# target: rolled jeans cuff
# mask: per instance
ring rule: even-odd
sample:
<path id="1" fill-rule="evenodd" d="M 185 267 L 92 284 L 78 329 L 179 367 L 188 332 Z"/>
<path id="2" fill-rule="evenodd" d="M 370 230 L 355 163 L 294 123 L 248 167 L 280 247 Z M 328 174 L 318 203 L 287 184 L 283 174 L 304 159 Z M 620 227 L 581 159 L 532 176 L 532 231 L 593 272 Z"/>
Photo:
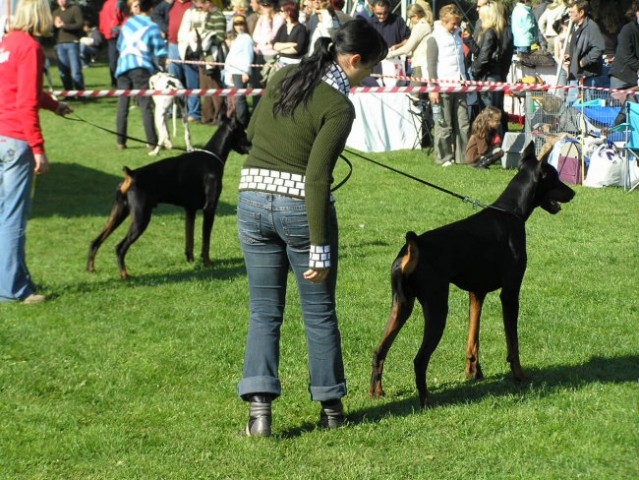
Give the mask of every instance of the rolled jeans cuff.
<path id="1" fill-rule="evenodd" d="M 238 385 L 238 395 L 244 400 L 248 401 L 249 397 L 258 394 L 267 394 L 271 395 L 273 399 L 281 395 L 281 383 L 279 379 L 268 376 L 256 376 L 254 377 L 243 378 Z"/>
<path id="2" fill-rule="evenodd" d="M 323 386 L 319 387 L 315 386 L 310 386 L 309 390 L 311 394 L 311 399 L 314 401 L 326 401 L 330 400 L 339 399 L 343 397 L 347 394 L 347 389 L 346 384 L 347 383 L 343 382 L 333 386 Z"/>

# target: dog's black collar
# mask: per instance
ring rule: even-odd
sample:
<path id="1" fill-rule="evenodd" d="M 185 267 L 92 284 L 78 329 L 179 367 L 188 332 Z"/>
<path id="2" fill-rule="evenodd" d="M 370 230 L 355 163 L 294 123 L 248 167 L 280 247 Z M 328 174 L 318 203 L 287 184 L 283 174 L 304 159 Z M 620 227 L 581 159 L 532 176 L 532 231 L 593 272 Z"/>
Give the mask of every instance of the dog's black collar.
<path id="1" fill-rule="evenodd" d="M 223 165 L 225 165 L 225 161 L 222 160 L 220 156 L 208 150 L 202 149 L 194 149 L 191 151 L 195 151 L 204 153 L 208 154 L 212 156 L 217 160 Z"/>

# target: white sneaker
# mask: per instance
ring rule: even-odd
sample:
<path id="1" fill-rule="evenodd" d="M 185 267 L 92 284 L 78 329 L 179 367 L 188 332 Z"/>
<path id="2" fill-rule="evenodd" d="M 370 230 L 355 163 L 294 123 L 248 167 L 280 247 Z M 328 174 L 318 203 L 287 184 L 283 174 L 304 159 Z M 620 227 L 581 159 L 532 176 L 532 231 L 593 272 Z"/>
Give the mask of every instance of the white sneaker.
<path id="1" fill-rule="evenodd" d="M 28 296 L 21 302 L 24 304 L 37 304 L 42 303 L 46 301 L 46 297 L 44 295 L 32 294 Z"/>
<path id="2" fill-rule="evenodd" d="M 440 166 L 445 167 L 449 167 L 453 165 L 453 162 L 451 161 L 447 161 L 445 162 Z"/>

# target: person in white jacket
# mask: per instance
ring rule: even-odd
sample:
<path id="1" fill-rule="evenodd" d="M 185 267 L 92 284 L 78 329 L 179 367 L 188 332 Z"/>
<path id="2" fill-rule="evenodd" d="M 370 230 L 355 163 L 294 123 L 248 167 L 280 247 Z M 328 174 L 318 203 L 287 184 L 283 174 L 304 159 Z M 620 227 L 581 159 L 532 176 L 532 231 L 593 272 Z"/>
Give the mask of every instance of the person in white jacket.
<path id="1" fill-rule="evenodd" d="M 411 57 L 412 77 L 417 78 L 429 78 L 427 67 L 427 40 L 433 30 L 433 14 L 428 3 L 425 8 L 418 4 L 412 4 L 407 9 L 407 15 L 411 32 L 407 42 L 402 46 L 389 52 L 386 58 L 389 59 L 404 55 Z M 411 86 L 421 86 L 425 83 L 418 81 L 411 81 Z M 412 95 L 417 100 L 417 101 L 420 95 Z"/>
<path id="2" fill-rule="evenodd" d="M 554 26 L 555 22 L 560 21 L 565 14 L 567 14 L 568 10 L 563 0 L 555 0 L 548 5 L 540 17 L 538 23 L 539 29 L 547 44 L 547 51 L 554 52 L 554 42 L 559 33 L 555 31 Z"/>
<path id="3" fill-rule="evenodd" d="M 198 61 L 202 60 L 203 46 L 205 33 L 204 28 L 207 13 L 204 9 L 204 4 L 203 0 L 195 0 L 191 8 L 185 12 L 178 32 L 178 48 L 180 59 L 190 61 Z M 184 64 L 185 86 L 188 89 L 197 89 L 200 87 L 199 76 L 199 66 L 195 64 Z M 201 106 L 200 97 L 192 96 L 189 99 L 189 121 L 201 121 Z"/>
<path id="4" fill-rule="evenodd" d="M 430 92 L 429 97 L 433 107 L 435 150 L 435 162 L 445 167 L 457 163 L 465 163 L 465 154 L 469 136 L 469 123 L 466 93 L 450 93 Z M 441 8 L 439 14 L 440 20 L 434 23 L 433 32 L 427 41 L 427 52 L 428 72 L 430 77 L 437 79 L 460 81 L 467 80 L 465 67 L 463 45 L 460 28 L 462 15 L 458 8 L 451 4 Z"/>

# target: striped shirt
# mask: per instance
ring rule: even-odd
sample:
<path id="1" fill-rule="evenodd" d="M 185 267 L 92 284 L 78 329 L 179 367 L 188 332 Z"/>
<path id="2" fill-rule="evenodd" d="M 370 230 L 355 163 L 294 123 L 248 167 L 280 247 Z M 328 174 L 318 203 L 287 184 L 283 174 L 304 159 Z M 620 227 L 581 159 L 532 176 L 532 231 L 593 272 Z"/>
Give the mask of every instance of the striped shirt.
<path id="1" fill-rule="evenodd" d="M 220 45 L 224 41 L 227 27 L 226 23 L 226 19 L 224 15 L 221 11 L 217 10 L 207 14 L 204 24 L 204 31 L 209 32 L 214 32 L 215 38 L 213 41 L 213 45 Z"/>
<path id="2" fill-rule="evenodd" d="M 115 76 L 117 77 L 128 71 L 138 68 L 143 68 L 154 74 L 158 69 L 154 59 L 157 57 L 167 57 L 168 53 L 165 40 L 162 37 L 159 27 L 146 15 L 137 15 L 130 18 L 125 22 L 119 35 L 117 44 L 119 55 Z"/>

